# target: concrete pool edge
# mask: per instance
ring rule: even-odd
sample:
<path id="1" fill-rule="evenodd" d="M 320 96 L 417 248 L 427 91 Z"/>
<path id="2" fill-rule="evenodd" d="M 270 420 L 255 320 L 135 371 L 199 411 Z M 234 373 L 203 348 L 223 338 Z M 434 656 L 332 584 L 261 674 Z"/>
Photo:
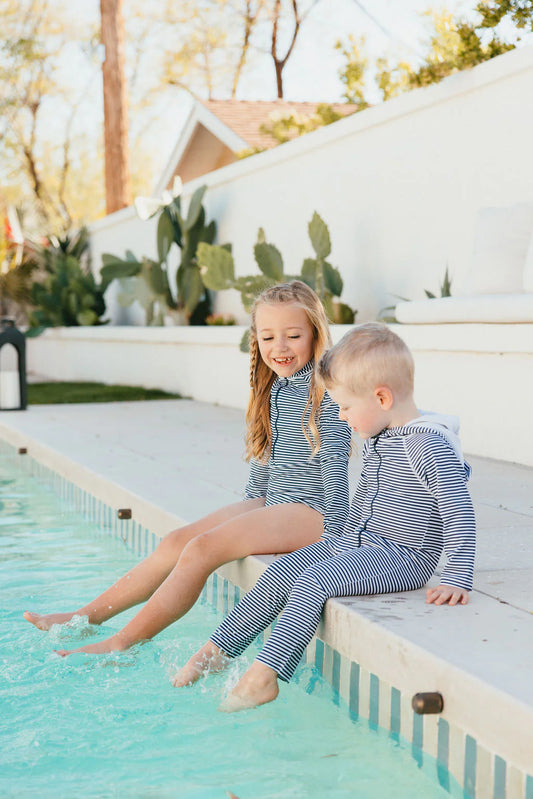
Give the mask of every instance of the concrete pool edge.
<path id="1" fill-rule="evenodd" d="M 406 740 L 416 749 L 438 760 L 471 796 L 532 799 L 533 779 L 525 773 L 531 762 L 533 727 L 531 710 L 463 671 L 459 670 L 343 605 L 342 601 L 330 600 L 317 640 L 309 647 L 307 659 L 320 669 L 354 713 Z M 91 512 L 91 495 L 114 510 L 107 521 L 118 525 L 120 536 L 143 555 L 158 537 L 150 531 L 178 526 L 183 520 L 89 470 L 58 452 L 8 427 L 0 425 L 0 437 L 13 447 L 28 447 L 30 460 L 78 487 L 80 492 L 77 502 L 83 512 Z M 270 558 L 251 557 L 222 567 L 206 589 L 218 608 L 225 611 L 230 610 L 227 581 L 246 590 L 255 582 Z M 410 707 L 410 696 L 418 690 L 440 690 L 445 696 L 446 706 L 442 716 L 415 716 Z M 116 521 L 116 509 L 129 506 L 133 512 L 133 521 Z M 517 728 L 525 731 L 517 751 Z M 444 770 L 438 780 L 447 788 Z"/>

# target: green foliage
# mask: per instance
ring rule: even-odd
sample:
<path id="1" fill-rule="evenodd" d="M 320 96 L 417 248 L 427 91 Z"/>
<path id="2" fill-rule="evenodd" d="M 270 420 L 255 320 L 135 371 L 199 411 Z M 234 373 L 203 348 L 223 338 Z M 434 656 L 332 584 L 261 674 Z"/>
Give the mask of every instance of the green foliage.
<path id="1" fill-rule="evenodd" d="M 431 31 L 423 63 L 416 68 L 402 60 L 392 64 L 385 55 L 375 60 L 375 79 L 384 101 L 414 88 L 427 86 L 440 81 L 451 74 L 474 66 L 515 48 L 515 44 L 503 40 L 494 29 L 503 20 L 509 21 L 519 28 L 533 29 L 533 0 L 483 0 L 475 7 L 480 17 L 476 23 L 459 18 L 444 10 L 438 11 L 430 10 L 424 13 L 431 20 Z M 347 40 L 337 42 L 336 47 L 344 58 L 344 63 L 339 71 L 340 78 L 345 87 L 344 98 L 359 105 L 361 109 L 367 107 L 366 94 L 369 61 L 365 53 L 365 39 L 350 35 Z"/>
<path id="2" fill-rule="evenodd" d="M 481 27 L 486 28 L 492 28 L 496 26 L 505 18 L 510 19 L 514 25 L 519 28 L 528 28 L 533 31 L 533 2 L 530 0 L 484 0 L 476 5 L 476 10 L 480 15 L 482 20 Z"/>
<path id="3" fill-rule="evenodd" d="M 358 104 L 360 111 L 369 106 L 365 98 L 365 86 L 366 82 L 365 75 L 368 64 L 368 58 L 364 55 L 365 41 L 365 37 L 356 37 L 351 33 L 346 44 L 340 40 L 336 42 L 335 47 L 345 59 L 345 63 L 341 68 L 339 72 L 339 76 L 345 88 L 343 96 L 347 102 Z"/>
<path id="4" fill-rule="evenodd" d="M 442 283 L 440 287 L 440 297 L 442 298 L 451 296 L 451 280 L 447 266 L 445 273 Z M 425 295 L 430 299 L 436 298 L 436 295 L 424 288 Z"/>
<path id="5" fill-rule="evenodd" d="M 12 316 L 16 321 L 24 320 L 28 307 L 31 302 L 31 286 L 36 265 L 25 258 L 20 246 L 11 241 L 4 232 L 0 229 L 0 316 Z"/>
<path id="6" fill-rule="evenodd" d="M 226 248 L 203 243 L 199 245 L 197 255 L 204 283 L 208 288 L 218 291 L 234 288 L 241 293 L 241 300 L 246 311 L 250 311 L 256 297 L 265 289 L 278 283 L 298 278 L 315 290 L 323 303 L 330 320 L 339 323 L 352 323 L 356 313 L 349 306 L 334 299 L 341 296 L 343 288 L 343 282 L 339 271 L 326 260 L 332 250 L 328 227 L 316 211 L 308 227 L 309 236 L 316 258 L 306 258 L 303 262 L 300 275 L 294 276 L 285 274 L 282 256 L 276 247 L 266 241 L 264 231 L 260 227 L 254 250 L 255 259 L 260 271 L 259 275 L 236 277 L 232 253 Z"/>
<path id="7" fill-rule="evenodd" d="M 431 39 L 430 46 L 425 63 L 417 70 L 409 73 L 409 87 L 414 88 L 438 82 L 449 75 L 461 70 L 467 69 L 508 51 L 514 49 L 515 45 L 504 43 L 495 33 L 487 44 L 483 44 L 484 34 L 482 28 L 467 22 L 454 20 L 451 14 L 443 13 L 439 14 L 433 13 L 433 19 L 435 31 Z"/>
<path id="8" fill-rule="evenodd" d="M 88 257 L 88 231 L 84 228 L 76 234 L 59 239 L 52 237 L 44 245 L 28 242 L 24 244 L 24 258 L 39 274 L 31 289 L 31 301 L 34 308 L 30 316 L 30 327 L 35 328 L 62 326 L 87 326 L 104 324 L 101 318 L 106 310 L 104 298 L 105 283 L 97 284 L 90 268 Z"/>
<path id="9" fill-rule="evenodd" d="M 157 229 L 157 243 L 158 261 L 144 257 L 139 260 L 131 253 L 127 253 L 125 260 L 107 253 L 102 256 L 103 267 L 101 273 L 107 285 L 113 279 L 120 280 L 121 290 L 118 299 L 119 305 L 126 307 L 137 301 L 145 311 L 147 325 L 163 325 L 165 315 L 182 312 L 189 324 L 204 324 L 211 311 L 211 296 L 201 274 L 196 255 L 198 247 L 203 243 L 212 244 L 216 234 L 216 221 L 206 224 L 205 210 L 202 203 L 207 186 L 202 186 L 192 195 L 186 216 L 182 214 L 180 197 L 176 196 L 159 208 L 159 217 Z M 168 272 L 168 258 L 174 244 L 180 249 L 180 263 L 177 270 L 175 292 L 171 288 Z"/>
<path id="10" fill-rule="evenodd" d="M 309 115 L 294 112 L 285 115 L 273 114 L 268 122 L 261 125 L 259 129 L 262 134 L 270 136 L 279 143 L 283 143 L 317 129 L 330 124 L 343 118 L 343 114 L 337 112 L 330 104 L 323 103 L 318 105 L 315 111 Z M 258 148 L 251 148 L 240 153 L 239 157 L 245 157 L 262 150 Z"/>
<path id="11" fill-rule="evenodd" d="M 380 321 L 387 323 L 398 323 L 398 321 L 394 315 L 388 312 L 394 311 L 396 306 L 395 304 L 382 308 L 378 317 Z M 440 297 L 442 298 L 451 296 L 451 279 L 449 275 L 448 267 L 446 267 L 445 274 L 440 289 Z M 437 295 L 426 289 L 423 290 L 428 299 L 436 299 Z M 392 295 L 402 302 L 410 302 L 410 299 L 399 295 Z"/>
<path id="12" fill-rule="evenodd" d="M 53 382 L 32 383 L 28 385 L 28 405 L 45 404 L 64 404 L 110 402 L 156 400 L 160 399 L 181 398 L 179 394 L 172 394 L 159 389 L 150 389 L 134 386 L 110 385 L 93 382 Z"/>

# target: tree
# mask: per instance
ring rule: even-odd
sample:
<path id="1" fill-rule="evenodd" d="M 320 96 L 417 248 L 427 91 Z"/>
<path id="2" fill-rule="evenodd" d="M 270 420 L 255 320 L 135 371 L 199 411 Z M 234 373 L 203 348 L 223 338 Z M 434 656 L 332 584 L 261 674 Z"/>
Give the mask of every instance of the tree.
<path id="1" fill-rule="evenodd" d="M 343 97 L 347 102 L 358 104 L 361 110 L 369 106 L 365 98 L 365 86 L 366 80 L 365 75 L 368 65 L 368 59 L 364 54 L 365 40 L 365 36 L 357 37 L 350 33 L 347 42 L 337 41 L 335 49 L 340 51 L 345 60 L 345 64 L 341 68 L 339 72 L 340 79 L 345 88 Z"/>
<path id="2" fill-rule="evenodd" d="M 484 0 L 484 2 L 479 2 L 476 8 L 482 19 L 482 28 L 494 28 L 506 17 L 511 20 L 516 27 L 520 29 L 528 28 L 533 31 L 533 4 L 532 0 Z"/>
<path id="3" fill-rule="evenodd" d="M 269 122 L 263 123 L 260 127 L 260 132 L 273 138 L 280 143 L 284 143 L 292 139 L 344 118 L 344 114 L 338 113 L 330 104 L 318 104 L 314 112 L 307 114 L 299 114 L 295 112 L 285 115 L 271 115 Z"/>
<path id="4" fill-rule="evenodd" d="M 108 214 L 130 205 L 132 201 L 131 195 L 129 167 L 128 126 L 128 103 L 124 67 L 125 58 L 124 49 L 124 25 L 122 17 L 122 0 L 100 0 L 101 22 L 101 37 L 105 50 L 105 59 L 102 64 L 103 82 L 104 116 L 105 179 L 106 199 L 106 210 Z"/>
<path id="5" fill-rule="evenodd" d="M 51 6 L 48 0 L 3 0 L 1 16 L 3 38 L 0 47 L 0 172 L 3 200 L 7 205 L 17 205 L 24 213 L 24 223 L 37 229 L 44 226 L 51 232 L 67 230 L 83 214 L 98 209 L 92 182 L 95 160 L 86 135 L 75 123 L 98 70 L 93 60 L 92 32 L 87 26 L 69 18 L 65 4 L 58 0 Z M 73 61 L 85 70 L 81 84 L 71 86 L 64 78 L 64 64 Z M 92 168 L 89 172 L 83 168 L 90 160 Z"/>
<path id="6" fill-rule="evenodd" d="M 461 19 L 455 19 L 450 12 L 429 10 L 423 13 L 430 22 L 430 34 L 426 54 L 422 63 L 416 67 L 403 60 L 392 62 L 385 55 L 377 59 L 375 65 L 375 79 L 382 98 L 386 100 L 411 89 L 436 83 L 454 73 L 474 66 L 513 49 L 515 45 L 500 38 L 494 29 L 489 39 L 486 29 L 493 28 L 507 15 L 518 25 L 525 27 L 528 23 L 533 24 L 533 0 L 493 0 L 478 4 L 479 21 L 474 23 Z M 338 74 L 346 88 L 344 97 L 358 103 L 362 107 L 367 106 L 368 74 L 368 59 L 364 52 L 364 38 L 351 36 L 345 41 L 337 42 L 336 47 L 344 57 L 345 61 Z"/>
<path id="7" fill-rule="evenodd" d="M 413 88 L 438 82 L 449 75 L 474 66 L 515 48 L 515 44 L 504 43 L 495 32 L 486 45 L 482 43 L 483 25 L 477 25 L 461 20 L 455 20 L 451 13 L 430 11 L 425 13 L 432 19 L 434 31 L 425 61 L 419 69 L 413 70 L 409 76 L 409 87 Z"/>

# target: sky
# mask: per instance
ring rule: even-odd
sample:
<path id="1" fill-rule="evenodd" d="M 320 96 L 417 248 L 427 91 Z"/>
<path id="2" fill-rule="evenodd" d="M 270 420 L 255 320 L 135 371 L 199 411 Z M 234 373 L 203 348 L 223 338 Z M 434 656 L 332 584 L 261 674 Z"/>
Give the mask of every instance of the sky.
<path id="1" fill-rule="evenodd" d="M 450 11 L 457 19 L 460 15 L 472 20 L 477 0 L 318 0 L 305 18 L 293 52 L 284 72 L 285 98 L 292 101 L 341 102 L 344 88 L 339 77 L 339 69 L 344 61 L 334 47 L 339 38 L 347 42 L 349 34 L 366 39 L 365 49 L 371 63 L 379 56 L 388 55 L 393 62 L 403 59 L 416 66 L 425 52 L 429 36 L 429 24 L 422 14 L 430 8 Z M 146 169 L 152 174 L 145 192 L 157 183 L 194 103 L 186 92 L 171 88 L 157 100 L 150 112 L 133 120 L 133 111 L 130 116 L 138 128 L 148 125 L 143 154 Z M 94 63 L 90 69 L 83 65 L 83 57 L 73 45 L 64 58 L 67 81 L 76 86 L 74 97 L 85 97 L 74 124 L 75 132 L 82 136 L 88 135 L 94 143 L 102 131 L 103 110 L 100 67 Z M 250 100 L 273 100 L 276 96 L 274 68 L 270 56 L 256 52 L 251 59 L 251 67 L 243 76 L 239 85 L 238 98 Z M 99 0 L 87 0 L 76 8 L 76 15 L 82 25 L 99 26 Z M 57 128 L 59 142 L 70 106 L 65 106 L 59 114 L 52 102 L 46 121 L 47 129 L 53 132 Z M 367 97 L 373 104 L 381 101 L 377 89 L 369 87 Z M 141 76 L 153 77 L 149 63 L 145 63 Z M 313 0 L 301 0 L 305 8 Z M 50 0 L 59 3 L 66 0 Z"/>
<path id="2" fill-rule="evenodd" d="M 425 50 L 423 42 L 428 38 L 426 26 L 422 13 L 429 8 L 445 8 L 456 15 L 472 16 L 477 0 L 448 0 L 444 4 L 430 0 L 320 0 L 312 9 L 303 23 L 295 48 L 284 72 L 284 94 L 286 99 L 296 101 L 337 102 L 342 100 L 343 87 L 338 74 L 343 59 L 335 49 L 335 43 L 351 34 L 365 37 L 368 56 L 372 59 L 388 53 L 393 59 L 401 57 L 415 65 Z M 192 101 L 182 93 L 177 93 L 161 114 L 159 132 L 159 151 L 168 157 L 191 108 Z M 256 56 L 254 60 L 257 65 L 239 83 L 238 99 L 271 100 L 276 96 L 274 72 L 270 60 Z M 369 90 L 369 100 L 379 102 L 379 95 Z M 162 154 L 160 160 L 165 163 Z"/>

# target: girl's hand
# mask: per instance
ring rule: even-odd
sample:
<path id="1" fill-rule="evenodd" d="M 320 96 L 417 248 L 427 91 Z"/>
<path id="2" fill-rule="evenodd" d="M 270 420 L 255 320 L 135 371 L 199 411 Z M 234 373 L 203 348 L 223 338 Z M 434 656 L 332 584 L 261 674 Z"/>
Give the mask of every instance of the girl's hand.
<path id="1" fill-rule="evenodd" d="M 468 603 L 469 597 L 469 592 L 464 589 L 452 586 L 440 585 L 435 588 L 429 588 L 426 592 L 426 603 L 440 605 L 448 603 L 450 605 L 455 605 L 459 603 L 464 605 Z"/>

